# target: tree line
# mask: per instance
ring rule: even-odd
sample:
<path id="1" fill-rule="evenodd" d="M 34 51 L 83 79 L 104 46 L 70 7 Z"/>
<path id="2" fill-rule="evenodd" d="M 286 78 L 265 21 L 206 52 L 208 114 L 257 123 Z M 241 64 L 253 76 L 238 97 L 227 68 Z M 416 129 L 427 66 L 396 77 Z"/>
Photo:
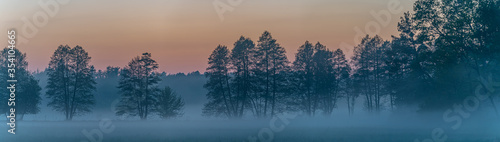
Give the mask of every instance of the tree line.
<path id="1" fill-rule="evenodd" d="M 119 76 L 119 83 L 118 87 L 120 91 L 120 100 L 116 107 L 116 116 L 137 116 L 142 120 L 146 120 L 149 116 L 154 115 L 160 118 L 165 119 L 181 116 L 184 102 L 180 97 L 176 95 L 174 90 L 169 87 L 159 88 L 158 82 L 162 80 L 158 77 L 162 74 L 157 72 L 158 64 L 151 57 L 151 53 L 145 53 L 132 59 L 127 66 L 122 69 L 114 67 L 108 67 L 106 73 L 96 71 L 90 63 L 91 58 L 82 46 L 77 46 L 72 48 L 67 45 L 60 45 L 54 52 L 52 56 L 48 67 L 45 71 L 48 77 L 45 96 L 49 99 L 47 106 L 65 115 L 65 120 L 73 120 L 74 117 L 92 112 L 95 102 L 95 89 L 96 84 L 95 80 L 99 77 L 110 75 L 111 78 Z M 16 49 L 16 79 L 19 80 L 16 99 L 17 105 L 15 106 L 19 121 L 26 114 L 36 114 L 40 110 L 39 105 L 42 99 L 40 95 L 42 88 L 38 85 L 38 80 L 34 79 L 33 74 L 27 70 L 26 54 Z M 2 59 L 0 59 L 1 68 L 6 70 L 7 66 L 6 58 L 9 50 L 5 48 L 2 53 Z M 4 87 L 1 97 L 6 100 L 9 95 Z M 7 113 L 9 108 L 6 104 L 2 104 L 1 111 Z M 1 72 L 0 77 L 6 79 L 9 75 L 5 72 Z"/>
<path id="2" fill-rule="evenodd" d="M 242 35 L 234 44 L 231 50 L 226 46 L 220 44 L 210 55 L 206 75 L 209 79 L 205 86 L 209 92 L 206 96 L 209 100 L 203 110 L 204 115 L 232 118 L 242 118 L 246 112 L 255 117 L 270 117 L 282 112 L 297 112 L 312 116 L 320 114 L 330 116 L 341 99 L 345 100 L 349 114 L 353 114 L 356 100 L 360 98 L 364 100 L 363 109 L 371 113 L 378 113 L 384 110 L 392 110 L 416 105 L 419 112 L 445 109 L 457 104 L 461 104 L 467 97 L 479 92 L 485 92 L 493 95 L 486 96 L 497 114 L 494 98 L 498 95 L 485 80 L 498 80 L 500 52 L 500 2 L 495 0 L 448 1 L 439 0 L 417 0 L 414 4 L 413 12 L 407 12 L 401 17 L 397 27 L 400 34 L 387 41 L 377 35 L 364 37 L 358 45 L 354 47 L 354 54 L 348 60 L 341 49 L 330 50 L 319 42 L 313 44 L 307 41 L 300 47 L 295 55 L 295 61 L 291 62 L 286 58 L 285 50 L 267 30 L 259 37 L 257 43 Z"/>

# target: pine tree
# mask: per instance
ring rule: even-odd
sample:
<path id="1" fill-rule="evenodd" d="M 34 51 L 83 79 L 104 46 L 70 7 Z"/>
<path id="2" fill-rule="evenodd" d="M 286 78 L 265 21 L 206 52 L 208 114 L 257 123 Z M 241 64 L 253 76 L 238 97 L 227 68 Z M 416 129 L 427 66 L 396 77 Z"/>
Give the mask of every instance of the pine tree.
<path id="1" fill-rule="evenodd" d="M 231 61 L 233 73 L 234 75 L 232 87 L 236 98 L 235 106 L 237 110 L 236 111 L 235 117 L 242 117 L 246 107 L 250 106 L 249 96 L 252 90 L 253 86 L 252 77 L 255 75 L 251 72 L 255 67 L 255 62 L 254 64 L 253 56 L 255 48 L 255 44 L 251 39 L 241 36 L 239 40 L 234 43 L 234 47 L 231 53 Z"/>
<path id="2" fill-rule="evenodd" d="M 286 53 L 285 49 L 278 44 L 268 31 L 265 31 L 259 39 L 255 55 L 256 61 L 255 75 L 258 90 L 256 89 L 258 93 L 252 96 L 252 102 L 255 116 L 260 117 L 267 117 L 274 116 L 276 113 L 281 111 L 285 106 L 283 101 L 282 101 L 286 94 L 287 79 L 286 77 L 289 70 L 289 62 L 285 54 Z"/>
<path id="3" fill-rule="evenodd" d="M 158 82 L 161 81 L 157 73 L 155 73 L 159 66 L 157 62 L 151 58 L 151 53 L 143 53 L 142 56 L 138 56 L 132 59 L 127 66 L 122 69 L 121 76 L 118 87 L 120 90 L 121 95 L 121 99 L 116 108 L 116 114 L 119 116 L 127 115 L 134 116 L 138 116 L 142 120 L 146 120 L 151 113 L 155 110 L 155 105 L 158 101 L 157 95 L 154 94 L 159 90 L 157 87 Z"/>
<path id="4" fill-rule="evenodd" d="M 313 91 L 314 77 L 314 60 L 313 62 L 314 49 L 313 45 L 307 41 L 303 45 L 299 47 L 297 54 L 296 52 L 295 60 L 293 63 L 294 74 L 293 77 L 294 78 L 293 82 L 296 90 L 295 93 L 295 101 L 294 105 L 299 107 L 297 108 L 308 114 L 306 115 L 312 116 L 315 114 L 317 107 L 317 102 L 318 98 Z"/>
<path id="5" fill-rule="evenodd" d="M 221 116 L 229 118 L 237 117 L 237 106 L 233 103 L 235 102 L 235 98 L 232 94 L 230 82 L 231 77 L 229 72 L 230 66 L 230 52 L 226 46 L 219 45 L 212 53 L 209 58 L 208 62 L 209 66 L 206 71 L 206 76 L 208 80 L 204 87 L 210 92 L 206 95 L 209 102 L 205 104 L 203 110 L 203 114 L 209 116 Z"/>

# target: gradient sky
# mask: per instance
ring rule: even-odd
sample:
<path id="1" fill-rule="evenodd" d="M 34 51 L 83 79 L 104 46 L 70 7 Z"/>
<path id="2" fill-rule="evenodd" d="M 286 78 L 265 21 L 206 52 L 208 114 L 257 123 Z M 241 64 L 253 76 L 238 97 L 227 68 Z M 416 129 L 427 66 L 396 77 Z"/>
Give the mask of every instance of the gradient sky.
<path id="1" fill-rule="evenodd" d="M 282 46 L 286 48 L 289 59 L 293 61 L 297 48 L 307 40 L 314 43 L 319 41 L 331 49 L 337 49 L 342 42 L 354 45 L 353 40 L 356 34 L 354 28 L 359 27 L 364 30 L 367 23 L 377 20 L 369 13 L 388 9 L 387 4 L 391 0 L 245 0 L 239 5 L 233 7 L 233 11 L 224 13 L 224 21 L 220 20 L 212 4 L 214 0 L 149 0 L 143 1 L 121 0 L 88 0 L 82 1 L 72 0 L 67 4 L 59 6 L 59 11 L 54 17 L 50 17 L 46 25 L 38 28 L 38 33 L 26 43 L 17 44 L 20 50 L 27 53 L 30 70 L 43 69 L 47 66 L 51 56 L 56 48 L 61 44 L 73 47 L 79 45 L 88 51 L 92 59 L 91 64 L 95 65 L 97 69 L 104 69 L 108 65 L 123 67 L 134 57 L 144 52 L 151 52 L 153 56 L 160 64 L 160 70 L 170 73 L 199 71 L 203 72 L 207 66 L 207 58 L 218 44 L 226 45 L 231 49 L 236 40 L 242 35 L 250 38 L 256 42 L 260 34 L 266 30 L 270 31 L 273 36 Z M 25 17 L 31 21 L 36 12 L 45 12 L 38 2 L 47 0 L 28 0 L 24 1 L 0 0 L 0 30 L 5 31 L 14 27 L 21 34 L 24 25 L 21 18 Z M 383 26 L 380 35 L 385 39 L 390 39 L 391 35 L 397 34 L 396 26 L 402 13 L 397 13 L 392 16 L 389 26 Z M 414 0 L 400 0 L 403 11 L 411 11 Z M 0 38 L 0 43 L 7 45 L 7 38 Z M 348 54 L 352 53 L 352 47 L 343 51 Z"/>

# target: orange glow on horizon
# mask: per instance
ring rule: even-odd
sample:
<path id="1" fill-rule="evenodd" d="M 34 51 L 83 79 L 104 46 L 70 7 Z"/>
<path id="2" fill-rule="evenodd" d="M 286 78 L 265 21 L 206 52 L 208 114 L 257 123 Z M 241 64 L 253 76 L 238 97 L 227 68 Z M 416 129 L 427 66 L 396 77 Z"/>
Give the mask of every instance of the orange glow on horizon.
<path id="1" fill-rule="evenodd" d="M 199 71 L 203 73 L 207 65 L 207 58 L 215 47 L 220 44 L 225 45 L 232 48 L 234 42 L 242 35 L 248 37 L 257 42 L 259 36 L 266 30 L 270 31 L 273 36 L 287 50 L 288 60 L 293 61 L 297 48 L 307 40 L 314 43 L 318 41 L 332 49 L 337 49 L 342 42 L 354 45 L 353 39 L 356 35 L 353 27 L 359 27 L 363 30 L 368 22 L 376 20 L 369 11 L 378 11 L 387 9 L 387 3 L 392 0 L 373 1 L 369 0 L 280 0 L 268 1 L 264 0 L 244 1 L 240 5 L 234 6 L 234 10 L 224 13 L 224 21 L 220 20 L 213 6 L 211 1 L 188 0 L 152 1 L 143 2 L 131 1 L 103 1 L 91 0 L 89 1 L 72 1 L 67 4 L 59 6 L 59 10 L 54 17 L 49 17 L 47 24 L 39 28 L 35 36 L 26 43 L 18 44 L 19 49 L 28 54 L 29 69 L 33 71 L 38 69 L 42 70 L 46 67 L 54 50 L 61 44 L 68 45 L 72 47 L 79 45 L 88 51 L 96 68 L 102 70 L 109 66 L 123 67 L 134 57 L 144 52 L 150 52 L 160 65 L 160 70 L 170 73 Z M 32 18 L 35 13 L 45 10 L 36 2 L 18 1 L 10 1 L 6 5 L 4 0 L 0 5 L 1 24 L 0 29 L 4 31 L 13 28 L 22 31 L 24 23 L 20 18 L 25 17 Z M 380 35 L 387 40 L 393 35 L 397 34 L 396 26 L 402 13 L 392 15 L 389 25 L 381 28 Z M 411 10 L 413 1 L 401 1 L 400 5 L 405 12 Z M 0 43 L 6 43 L 7 38 L 1 38 Z M 348 55 L 353 51 L 345 51 Z"/>

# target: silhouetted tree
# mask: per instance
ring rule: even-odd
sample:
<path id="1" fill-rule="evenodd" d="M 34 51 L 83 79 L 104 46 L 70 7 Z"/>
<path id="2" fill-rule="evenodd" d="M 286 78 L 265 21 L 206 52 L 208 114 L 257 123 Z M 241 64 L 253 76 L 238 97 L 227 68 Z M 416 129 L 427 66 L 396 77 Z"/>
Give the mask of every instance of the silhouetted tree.
<path id="1" fill-rule="evenodd" d="M 3 70 L 0 73 L 0 79 L 4 80 L 0 84 L 7 87 L 1 87 L 1 94 L 0 99 L 5 101 L 9 100 L 10 96 L 10 92 L 7 88 L 11 84 L 6 80 L 17 80 L 15 87 L 15 104 L 12 104 L 12 106 L 8 106 L 8 103 L 3 103 L 0 108 L 1 113 L 6 113 L 10 112 L 10 108 L 15 108 L 16 112 L 17 120 L 22 120 L 25 114 L 37 114 L 40 110 L 39 106 L 41 99 L 40 94 L 41 88 L 38 84 L 38 82 L 28 70 L 28 63 L 26 60 L 26 53 L 23 53 L 16 48 L 13 49 L 15 57 L 11 58 L 10 59 L 15 59 L 10 61 L 9 62 L 9 48 L 4 48 L 1 54 L 0 61 L 0 70 Z M 15 69 L 14 75 L 12 78 L 7 71 L 9 69 Z M 9 68 L 9 63 L 10 65 L 13 68 Z"/>
<path id="2" fill-rule="evenodd" d="M 237 106 L 234 105 L 235 99 L 230 88 L 230 79 L 231 79 L 229 71 L 230 65 L 230 52 L 226 46 L 219 45 L 212 53 L 209 58 L 208 62 L 209 66 L 207 69 L 205 74 L 208 80 L 204 87 L 209 91 L 207 95 L 208 103 L 206 103 L 203 109 L 203 114 L 210 116 L 222 116 L 230 118 L 234 118 L 238 115 L 237 110 Z"/>
<path id="3" fill-rule="evenodd" d="M 314 49 L 313 45 L 307 41 L 303 45 L 299 47 L 297 54 L 296 52 L 295 60 L 293 63 L 294 74 L 292 83 L 294 84 L 295 88 L 295 101 L 294 105 L 298 107 L 299 110 L 301 110 L 310 116 L 314 115 L 318 106 L 318 96 L 313 92 L 314 76 L 314 60 L 313 62 Z"/>
<path id="4" fill-rule="evenodd" d="M 255 54 L 256 66 L 255 70 L 256 88 L 257 93 L 251 97 L 253 109 L 255 116 L 260 117 L 265 117 L 274 116 L 278 111 L 282 110 L 285 106 L 283 101 L 286 94 L 287 82 L 286 73 L 289 72 L 289 62 L 285 54 L 286 53 L 285 49 L 278 44 L 268 31 L 265 31 L 259 39 L 257 47 Z"/>
<path id="5" fill-rule="evenodd" d="M 292 103 L 294 105 L 300 110 L 310 116 L 314 116 L 318 109 L 322 111 L 324 115 L 329 116 L 332 114 L 334 108 L 336 108 L 338 99 L 347 94 L 346 92 L 350 69 L 344 54 L 340 49 L 333 52 L 329 50 L 323 45 L 318 42 L 315 46 L 306 41 L 298 50 L 296 55 L 296 59 L 293 64 L 294 73 L 291 85 L 292 84 L 296 87 Z"/>
<path id="6" fill-rule="evenodd" d="M 424 110 L 445 109 L 457 102 L 461 101 L 473 93 L 477 85 L 485 86 L 488 84 L 482 84 L 481 79 L 492 74 L 496 74 L 499 54 L 498 41 L 498 34 L 499 28 L 498 23 L 499 7 L 498 0 L 447 1 L 441 0 L 417 0 L 414 6 L 414 13 L 411 19 L 413 22 L 412 26 L 415 31 L 418 43 L 416 47 L 422 47 L 426 48 L 430 51 L 430 69 L 427 74 L 432 81 L 432 86 L 440 86 L 437 88 L 433 88 L 431 95 L 422 95 L 418 97 L 425 99 L 420 108 Z M 493 96 L 489 96 L 492 101 Z M 494 105 L 494 101 L 490 102 Z"/>
<path id="7" fill-rule="evenodd" d="M 400 32 L 399 36 L 393 36 L 390 49 L 388 49 L 386 63 L 388 80 L 386 85 L 390 96 L 390 105 L 393 110 L 397 106 L 412 106 L 422 104 L 422 95 L 432 93 L 428 90 L 432 90 L 431 81 L 427 75 L 430 70 L 428 67 L 430 63 L 430 51 L 425 45 L 421 44 L 417 40 L 412 14 L 406 12 L 398 24 L 398 31 Z"/>
<path id="8" fill-rule="evenodd" d="M 158 91 L 157 84 L 161 80 L 155 70 L 157 70 L 159 66 L 157 62 L 151 58 L 151 53 L 143 53 L 142 56 L 138 56 L 132 59 L 127 66 L 122 69 L 121 76 L 118 87 L 120 90 L 121 95 L 121 99 L 116 108 L 116 115 L 121 116 L 127 114 L 131 116 L 138 116 L 142 120 L 146 120 L 152 111 L 154 111 L 155 107 L 154 105 L 157 103 L 158 99 L 154 94 Z"/>
<path id="9" fill-rule="evenodd" d="M 235 117 L 242 117 L 246 107 L 251 106 L 248 100 L 250 93 L 252 93 L 252 89 L 254 85 L 252 81 L 253 74 L 252 71 L 255 67 L 255 63 L 252 59 L 255 51 L 255 44 L 251 39 L 241 36 L 239 40 L 234 43 L 234 48 L 232 49 L 231 56 L 232 70 L 234 70 L 233 75 L 234 73 L 233 84 L 233 91 L 236 97 L 236 101 L 235 105 L 237 113 Z"/>
<path id="10" fill-rule="evenodd" d="M 333 52 L 332 63 L 333 61 L 333 66 L 334 84 L 332 92 L 332 93 L 336 95 L 333 97 L 345 97 L 347 100 L 349 114 L 352 114 L 354 109 L 354 104 L 356 97 L 357 96 L 352 95 L 350 91 L 349 92 L 350 82 L 350 75 L 351 69 L 345 56 L 345 55 L 341 49 L 338 49 Z M 333 101 L 337 101 L 336 99 Z"/>
<path id="11" fill-rule="evenodd" d="M 325 116 L 329 116 L 332 114 L 333 110 L 336 106 L 337 101 L 340 97 L 339 93 L 336 90 L 336 79 L 334 67 L 333 56 L 333 52 L 329 50 L 323 45 L 318 42 L 314 47 L 315 51 L 313 58 L 314 66 L 313 70 L 314 75 L 313 80 L 314 78 L 314 92 L 318 98 L 318 102 L 322 111 Z"/>
<path id="12" fill-rule="evenodd" d="M 93 93 L 95 89 L 94 72 L 93 67 L 89 65 L 91 58 L 85 50 L 80 46 L 72 47 L 60 45 L 51 58 L 47 72 L 48 76 L 49 76 L 46 95 L 51 99 L 48 105 L 57 111 L 65 113 L 66 120 L 72 120 L 74 116 L 85 113 L 90 112 L 95 100 Z"/>
<path id="13" fill-rule="evenodd" d="M 386 66 L 384 60 L 385 62 L 386 58 L 385 53 L 389 45 L 388 42 L 384 41 L 381 37 L 377 36 L 373 37 L 366 36 L 359 45 L 354 48 L 354 54 L 352 58 L 355 67 L 353 67 L 354 71 L 354 79 L 356 88 L 360 89 L 359 93 L 365 95 L 365 108 L 370 112 L 381 112 L 382 106 L 383 96 L 387 93 L 384 87 L 384 83 L 386 79 L 384 75 Z"/>
<path id="14" fill-rule="evenodd" d="M 345 92 L 345 95 L 347 107 L 349 116 L 352 116 L 354 113 L 355 108 L 356 100 L 359 96 L 361 94 L 359 89 L 355 88 L 356 86 L 355 87 L 354 75 L 351 74 L 345 81 L 345 85 L 346 85 L 343 91 Z"/>

